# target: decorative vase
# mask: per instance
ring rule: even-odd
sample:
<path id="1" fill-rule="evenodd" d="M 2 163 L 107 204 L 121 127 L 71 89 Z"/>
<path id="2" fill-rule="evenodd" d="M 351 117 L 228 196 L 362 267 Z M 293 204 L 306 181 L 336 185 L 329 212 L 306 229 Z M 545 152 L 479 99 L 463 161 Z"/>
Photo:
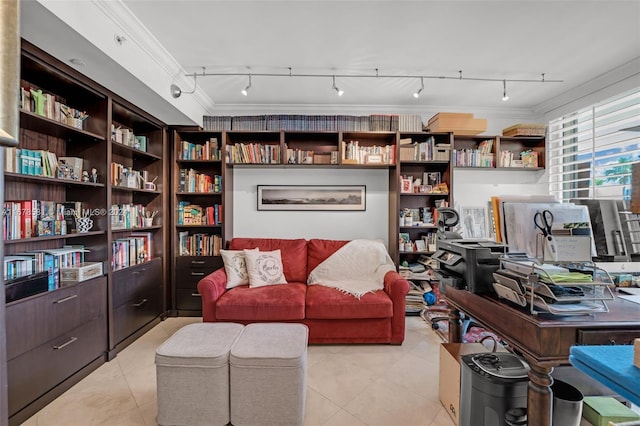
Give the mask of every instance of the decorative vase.
<path id="1" fill-rule="evenodd" d="M 83 217 L 76 219 L 77 231 L 80 233 L 85 233 L 90 231 L 93 226 L 93 222 L 91 218 L 89 217 Z"/>

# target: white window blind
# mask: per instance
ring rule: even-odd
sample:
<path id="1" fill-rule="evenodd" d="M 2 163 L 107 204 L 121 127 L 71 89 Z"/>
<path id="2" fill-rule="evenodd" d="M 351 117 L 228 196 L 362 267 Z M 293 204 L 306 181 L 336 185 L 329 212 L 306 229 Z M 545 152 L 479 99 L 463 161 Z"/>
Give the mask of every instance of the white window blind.
<path id="1" fill-rule="evenodd" d="M 630 194 L 631 180 L 631 164 L 640 161 L 640 87 L 607 100 L 549 122 L 548 146 L 548 167 L 550 187 L 550 193 L 560 201 L 568 201 L 572 199 L 628 199 Z"/>

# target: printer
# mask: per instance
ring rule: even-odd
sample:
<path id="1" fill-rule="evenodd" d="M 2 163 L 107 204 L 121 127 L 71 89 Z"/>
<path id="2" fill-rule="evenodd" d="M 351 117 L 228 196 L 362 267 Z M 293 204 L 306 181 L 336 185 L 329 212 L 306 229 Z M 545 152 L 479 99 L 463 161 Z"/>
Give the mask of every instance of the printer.
<path id="1" fill-rule="evenodd" d="M 436 272 L 439 276 L 442 283 L 452 286 L 458 289 L 464 289 L 474 293 L 490 293 L 494 292 L 492 285 L 493 279 L 492 273 L 500 268 L 500 256 L 507 253 L 507 246 L 491 240 L 455 239 L 453 240 L 436 240 L 436 250 L 431 258 L 438 262 L 439 268 Z"/>

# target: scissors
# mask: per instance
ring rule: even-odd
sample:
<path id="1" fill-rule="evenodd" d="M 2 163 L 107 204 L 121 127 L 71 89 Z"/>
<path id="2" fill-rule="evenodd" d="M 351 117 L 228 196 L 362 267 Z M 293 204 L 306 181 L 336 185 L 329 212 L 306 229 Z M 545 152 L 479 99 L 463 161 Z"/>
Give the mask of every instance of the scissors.
<path id="1" fill-rule="evenodd" d="M 534 218 L 534 223 L 536 227 L 541 231 L 543 235 L 545 240 L 545 244 L 546 252 L 549 253 L 554 261 L 558 261 L 557 252 L 557 248 L 556 243 L 552 235 L 553 217 L 553 213 L 549 210 L 543 210 L 535 213 Z"/>

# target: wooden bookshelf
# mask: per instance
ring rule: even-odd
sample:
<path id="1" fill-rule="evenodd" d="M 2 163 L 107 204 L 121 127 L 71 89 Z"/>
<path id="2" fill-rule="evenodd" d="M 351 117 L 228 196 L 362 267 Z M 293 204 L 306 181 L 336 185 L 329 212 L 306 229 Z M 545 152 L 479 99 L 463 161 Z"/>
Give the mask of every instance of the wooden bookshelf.
<path id="1" fill-rule="evenodd" d="M 4 220 L 4 251 L 7 256 L 38 250 L 49 250 L 71 245 L 85 248 L 84 261 L 101 263 L 103 275 L 78 283 L 68 284 L 6 304 L 7 328 L 9 424 L 20 424 L 157 323 L 167 306 L 166 279 L 168 269 L 165 259 L 169 245 L 165 236 L 169 216 L 167 201 L 163 190 L 168 187 L 166 126 L 125 100 L 24 40 L 21 51 L 21 87 L 42 91 L 43 99 L 47 99 L 47 108 L 39 110 L 26 101 L 20 111 L 19 149 L 40 153 L 36 160 L 28 160 L 35 168 L 23 170 L 20 157 L 14 155 L 12 164 L 5 164 L 5 201 L 29 205 L 27 201 L 36 200 L 56 206 L 74 202 L 80 211 L 79 215 L 91 217 L 93 225 L 88 232 L 79 232 L 72 221 L 68 223 L 70 229 L 51 235 L 38 235 L 36 226 L 18 216 L 13 224 Z M 113 271 L 114 252 L 111 245 L 116 239 L 129 237 L 136 232 L 146 232 L 153 237 L 153 250 L 146 262 L 118 271 Z M 154 226 L 114 230 L 111 221 L 111 204 L 139 204 L 158 212 Z M 121 190 L 112 184 L 110 163 L 119 161 L 135 169 L 144 170 L 158 177 L 156 190 Z M 59 157 L 80 157 L 88 177 L 76 180 L 59 178 L 56 172 L 47 176 L 41 154 L 49 151 Z M 112 143 L 111 122 L 129 125 L 135 133 L 148 137 L 147 152 Z M 140 303 L 139 292 L 129 298 L 121 291 L 142 288 L 148 300 L 142 310 L 127 307 Z M 39 220 L 40 204 L 30 211 L 33 220 Z M 77 110 L 76 120 L 69 120 L 64 111 Z M 96 172 L 95 178 L 90 174 L 93 168 Z M 9 230 L 13 239 L 7 239 Z"/>

